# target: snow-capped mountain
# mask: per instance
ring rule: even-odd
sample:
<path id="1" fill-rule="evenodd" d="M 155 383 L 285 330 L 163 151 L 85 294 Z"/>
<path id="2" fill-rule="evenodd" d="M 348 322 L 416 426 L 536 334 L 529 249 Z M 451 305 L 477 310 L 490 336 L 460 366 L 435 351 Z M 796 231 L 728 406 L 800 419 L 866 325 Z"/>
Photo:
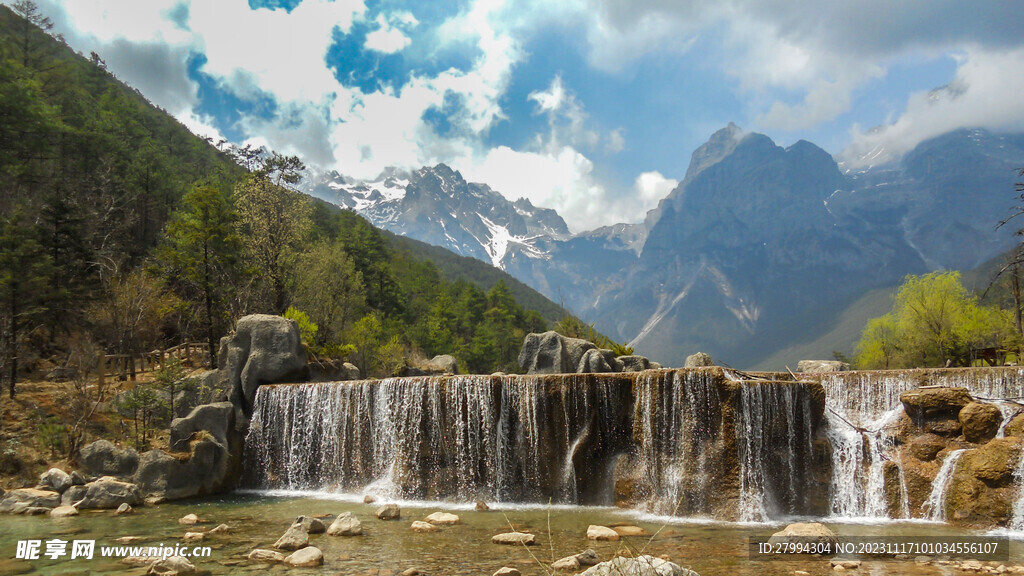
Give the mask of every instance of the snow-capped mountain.
<path id="1" fill-rule="evenodd" d="M 467 183 L 460 173 L 443 164 L 409 173 L 390 170 L 370 182 L 352 181 L 334 172 L 316 177 L 309 193 L 357 212 L 379 227 L 492 263 L 496 267 L 505 269 L 513 258 L 546 259 L 551 257 L 544 244 L 569 238 L 569 232 L 563 219 L 553 210 L 535 207 L 527 198 L 512 202 L 485 184 Z"/>
<path id="2" fill-rule="evenodd" d="M 1014 245 L 1012 229 L 993 230 L 1012 204 L 1016 169 L 1024 165 L 1024 135 L 994 135 L 983 130 L 960 130 L 931 139 L 898 157 L 883 150 L 871 150 L 866 157 L 840 163 L 821 148 L 803 140 L 783 149 L 763 134 L 746 133 L 730 123 L 694 152 L 683 180 L 641 224 L 621 224 L 571 236 L 560 215 L 522 200 L 511 202 L 485 184 L 469 183 L 445 164 L 406 173 L 391 170 L 370 182 L 357 182 L 333 173 L 314 178 L 310 193 L 356 211 L 382 228 L 489 262 L 596 325 L 600 331 L 667 365 L 676 365 L 698 349 L 744 369 L 798 342 L 810 342 L 830 327 L 848 304 L 874 288 L 894 286 L 907 274 L 942 269 L 970 270 Z"/>

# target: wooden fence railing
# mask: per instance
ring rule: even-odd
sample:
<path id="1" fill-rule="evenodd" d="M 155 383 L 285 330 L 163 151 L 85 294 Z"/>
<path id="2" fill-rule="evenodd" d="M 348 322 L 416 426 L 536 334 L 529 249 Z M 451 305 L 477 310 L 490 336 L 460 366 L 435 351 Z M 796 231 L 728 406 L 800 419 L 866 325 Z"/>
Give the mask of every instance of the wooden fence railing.
<path id="1" fill-rule="evenodd" d="M 163 367 L 168 358 L 177 358 L 186 364 L 191 364 L 208 359 L 207 343 L 186 342 L 164 350 L 155 350 L 147 353 L 102 355 L 99 359 L 97 372 L 101 381 L 108 377 L 115 377 L 122 380 L 135 380 L 137 375 L 154 372 Z"/>

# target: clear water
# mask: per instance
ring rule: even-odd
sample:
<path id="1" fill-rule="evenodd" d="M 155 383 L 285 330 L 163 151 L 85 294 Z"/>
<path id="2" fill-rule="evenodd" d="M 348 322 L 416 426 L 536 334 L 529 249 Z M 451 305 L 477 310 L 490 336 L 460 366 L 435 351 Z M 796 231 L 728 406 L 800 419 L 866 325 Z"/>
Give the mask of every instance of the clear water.
<path id="1" fill-rule="evenodd" d="M 488 575 L 503 566 L 517 567 L 525 576 L 546 574 L 539 564 L 592 548 L 604 559 L 626 552 L 662 555 L 705 576 L 728 575 L 791 575 L 796 569 L 816 574 L 832 573 L 827 557 L 805 557 L 769 561 L 748 559 L 747 538 L 769 536 L 783 524 L 746 524 L 670 519 L 613 508 L 562 506 L 510 506 L 481 513 L 470 509 L 471 504 L 404 503 L 401 521 L 381 522 L 372 516 L 376 506 L 354 501 L 360 497 L 310 493 L 273 496 L 263 493 L 242 493 L 225 497 L 139 508 L 134 516 L 116 516 L 110 511 L 85 513 L 73 518 L 6 516 L 0 526 L 0 574 L 143 574 L 146 569 L 129 567 L 116 559 L 23 561 L 13 559 L 18 539 L 97 539 L 97 546 L 114 545 L 114 539 L 123 536 L 142 536 L 144 545 L 174 545 L 186 531 L 207 530 L 223 522 L 233 529 L 229 535 L 211 536 L 201 544 L 213 547 L 211 558 L 196 559 L 196 566 L 213 574 L 360 574 L 370 576 L 394 575 L 413 567 L 427 574 Z M 324 551 L 325 566 L 314 569 L 290 569 L 283 566 L 249 562 L 246 557 L 253 548 L 270 548 L 296 515 L 339 514 L 350 510 L 361 519 L 366 534 L 351 539 L 311 534 L 310 543 Z M 919 522 L 837 523 L 828 525 L 840 535 L 936 536 L 971 533 L 947 525 Z M 591 542 L 584 538 L 588 524 L 632 523 L 657 536 L 626 538 L 619 542 Z M 917 565 L 911 560 L 866 561 L 859 573 L 882 574 L 943 574 L 941 567 Z M 408 525 L 437 510 L 454 511 L 463 523 L 428 534 L 412 533 Z M 537 534 L 538 545 L 529 549 L 491 544 L 490 536 L 510 530 L 509 523 L 517 529 Z M 191 512 L 211 522 L 195 527 L 179 526 L 177 519 Z M 1024 543 L 1013 542 L 1010 560 L 1021 562 Z"/>

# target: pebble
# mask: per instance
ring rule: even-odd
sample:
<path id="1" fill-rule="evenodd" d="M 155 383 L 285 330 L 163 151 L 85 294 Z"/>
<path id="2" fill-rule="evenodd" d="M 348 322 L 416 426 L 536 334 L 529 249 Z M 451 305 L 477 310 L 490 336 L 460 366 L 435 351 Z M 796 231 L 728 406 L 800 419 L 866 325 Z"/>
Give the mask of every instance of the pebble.
<path id="1" fill-rule="evenodd" d="M 587 530 L 587 538 L 591 540 L 600 541 L 617 541 L 620 539 L 620 535 L 614 530 L 604 526 L 594 525 L 590 525 Z"/>
<path id="2" fill-rule="evenodd" d="M 521 576 L 521 573 L 518 569 L 506 566 L 499 569 L 492 576 Z"/>
<path id="3" fill-rule="evenodd" d="M 439 530 L 438 526 L 435 525 L 428 522 L 418 521 L 414 521 L 410 527 L 413 532 L 424 533 L 435 532 Z"/>

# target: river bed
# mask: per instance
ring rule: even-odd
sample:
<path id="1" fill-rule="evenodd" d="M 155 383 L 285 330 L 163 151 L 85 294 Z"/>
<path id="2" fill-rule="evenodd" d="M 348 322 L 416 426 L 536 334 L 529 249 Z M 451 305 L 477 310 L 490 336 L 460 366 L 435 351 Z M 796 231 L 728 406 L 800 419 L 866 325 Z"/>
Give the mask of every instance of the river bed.
<path id="1" fill-rule="evenodd" d="M 84 511 L 79 516 L 61 519 L 45 517 L 5 516 L 0 527 L 0 574 L 144 574 L 147 568 L 127 566 L 118 557 L 100 558 L 103 546 L 121 546 L 114 539 L 130 535 L 143 538 L 133 546 L 182 546 L 182 536 L 188 531 L 207 531 L 224 522 L 232 529 L 228 535 L 209 535 L 199 546 L 211 546 L 210 557 L 193 559 L 196 566 L 213 574 L 361 574 L 367 576 L 395 576 L 412 567 L 431 575 L 489 575 L 502 566 L 516 567 L 525 575 L 546 575 L 545 563 L 592 548 L 603 561 L 617 554 L 648 554 L 665 557 L 704 576 L 729 575 L 791 575 L 799 569 L 813 575 L 834 574 L 828 557 L 802 556 L 764 560 L 749 557 L 748 539 L 768 536 L 786 523 L 739 524 L 689 519 L 652 517 L 619 508 L 564 506 L 498 506 L 488 511 L 475 511 L 472 504 L 402 502 L 402 520 L 384 522 L 373 517 L 378 504 L 363 504 L 360 496 L 339 496 L 322 493 L 246 492 L 219 497 L 138 508 L 133 515 L 117 516 L 111 511 Z M 363 523 L 364 536 L 347 538 L 311 534 L 310 544 L 323 550 L 326 565 L 313 569 L 299 569 L 247 561 L 246 556 L 255 548 L 270 548 L 297 515 L 337 515 L 352 511 Z M 935 522 L 836 522 L 823 521 L 841 536 L 897 536 L 902 537 L 984 535 Z M 45 554 L 45 540 L 96 540 L 94 559 L 45 558 L 27 560 L 15 559 L 18 540 L 40 540 Z M 912 559 L 865 560 L 856 574 L 963 574 L 952 566 L 915 563 Z M 610 525 L 635 524 L 654 536 L 624 537 L 620 542 L 595 542 L 586 540 L 587 527 L 592 524 Z M 459 514 L 462 523 L 431 533 L 413 533 L 409 524 L 441 509 Z M 537 545 L 529 548 L 494 545 L 489 540 L 495 534 L 511 531 L 510 524 L 518 530 L 537 534 Z M 1009 565 L 1024 563 L 1024 542 L 1011 541 Z M 178 519 L 192 512 L 208 522 L 197 526 L 180 526 Z"/>

